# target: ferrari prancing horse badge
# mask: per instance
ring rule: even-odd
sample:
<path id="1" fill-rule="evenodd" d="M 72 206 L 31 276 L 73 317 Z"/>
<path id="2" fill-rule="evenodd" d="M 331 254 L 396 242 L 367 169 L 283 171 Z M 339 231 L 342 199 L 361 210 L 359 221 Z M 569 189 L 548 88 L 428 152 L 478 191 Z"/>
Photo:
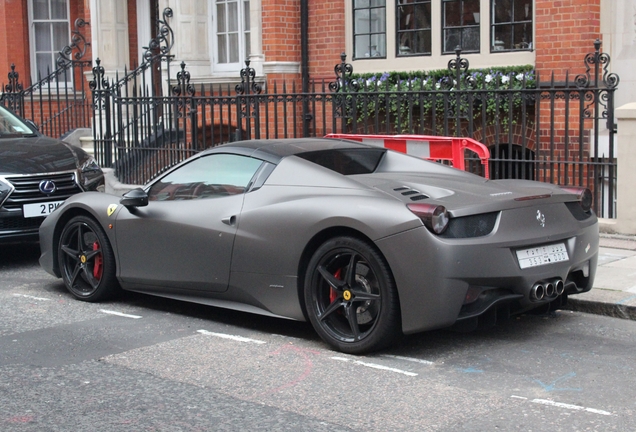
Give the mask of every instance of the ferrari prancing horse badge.
<path id="1" fill-rule="evenodd" d="M 114 212 L 118 206 L 117 204 L 110 204 L 107 209 L 107 215 L 110 217 Z"/>

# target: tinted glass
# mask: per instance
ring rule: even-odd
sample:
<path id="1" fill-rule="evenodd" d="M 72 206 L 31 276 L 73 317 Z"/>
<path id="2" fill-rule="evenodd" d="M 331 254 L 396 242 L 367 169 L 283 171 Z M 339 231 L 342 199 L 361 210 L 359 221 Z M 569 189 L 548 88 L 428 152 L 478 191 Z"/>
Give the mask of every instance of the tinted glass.
<path id="1" fill-rule="evenodd" d="M 386 150 L 380 148 L 376 149 L 350 149 L 324 150 L 299 154 L 298 156 L 304 159 L 344 175 L 368 174 L 374 172 Z"/>
<path id="2" fill-rule="evenodd" d="M 263 161 L 243 156 L 224 154 L 215 154 L 196 159 L 165 176 L 152 186 L 149 192 L 149 200 L 155 201 L 174 200 L 184 200 L 219 197 L 244 193 L 250 181 Z"/>

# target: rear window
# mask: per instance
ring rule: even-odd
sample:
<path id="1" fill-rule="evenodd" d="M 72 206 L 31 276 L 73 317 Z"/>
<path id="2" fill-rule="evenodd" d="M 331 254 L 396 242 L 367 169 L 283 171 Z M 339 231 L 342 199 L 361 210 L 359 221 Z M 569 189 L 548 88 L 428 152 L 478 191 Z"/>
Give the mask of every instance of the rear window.
<path id="1" fill-rule="evenodd" d="M 357 149 L 333 149 L 316 151 L 298 154 L 297 156 L 311 162 L 337 172 L 343 175 L 368 174 L 374 172 L 381 160 L 386 150 L 382 148 L 359 148 Z"/>

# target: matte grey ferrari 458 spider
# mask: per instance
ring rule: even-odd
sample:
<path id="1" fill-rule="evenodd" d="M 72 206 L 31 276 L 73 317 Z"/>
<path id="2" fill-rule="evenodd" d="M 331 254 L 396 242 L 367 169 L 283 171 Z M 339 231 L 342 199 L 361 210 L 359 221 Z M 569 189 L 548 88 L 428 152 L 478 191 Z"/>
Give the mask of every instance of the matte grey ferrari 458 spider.
<path id="1" fill-rule="evenodd" d="M 278 317 L 309 321 L 323 340 L 337 350 L 357 354 L 387 347 L 406 334 L 455 325 L 467 327 L 494 322 L 495 318 L 538 308 L 561 307 L 569 295 L 591 290 L 598 256 L 598 223 L 591 207 L 591 191 L 522 180 L 493 180 L 382 148 L 344 140 L 311 138 L 287 140 L 256 140 L 232 143 L 204 151 L 159 176 L 142 189 L 135 189 L 120 197 L 91 191 L 71 197 L 45 220 L 40 230 L 41 264 L 47 272 L 62 278 L 71 294 L 84 301 L 100 301 L 123 289 Z"/>

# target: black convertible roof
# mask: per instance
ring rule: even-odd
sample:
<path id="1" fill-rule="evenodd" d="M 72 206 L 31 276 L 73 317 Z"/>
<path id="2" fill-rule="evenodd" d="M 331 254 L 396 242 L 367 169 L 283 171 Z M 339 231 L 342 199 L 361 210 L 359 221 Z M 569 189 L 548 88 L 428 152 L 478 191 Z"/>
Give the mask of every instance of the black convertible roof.
<path id="1" fill-rule="evenodd" d="M 239 141 L 221 145 L 208 151 L 211 152 L 229 152 L 247 155 L 266 160 L 273 163 L 277 163 L 282 159 L 286 157 L 305 153 L 329 150 L 352 149 L 367 149 L 372 148 L 380 150 L 380 148 L 367 145 L 359 142 L 341 139 L 323 138 L 291 138 L 287 139 L 268 139 Z"/>

